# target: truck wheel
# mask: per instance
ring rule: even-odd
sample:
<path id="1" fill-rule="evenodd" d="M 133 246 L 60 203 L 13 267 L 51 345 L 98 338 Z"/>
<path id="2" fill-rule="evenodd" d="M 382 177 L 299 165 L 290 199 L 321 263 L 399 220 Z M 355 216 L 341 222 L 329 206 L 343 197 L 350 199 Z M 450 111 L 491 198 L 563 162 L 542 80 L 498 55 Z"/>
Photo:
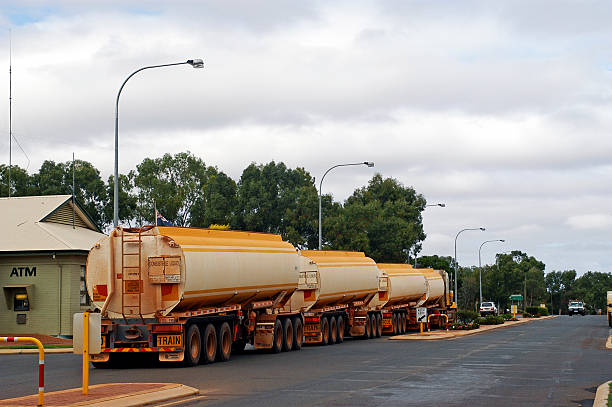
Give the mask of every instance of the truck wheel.
<path id="1" fill-rule="evenodd" d="M 300 350 L 303 344 L 303 340 L 304 334 L 302 321 L 300 317 L 295 317 L 293 321 L 294 336 L 293 349 L 294 350 Z"/>
<path id="2" fill-rule="evenodd" d="M 218 340 L 217 359 L 219 361 L 224 362 L 229 360 L 231 355 L 232 345 L 232 336 L 230 327 L 227 322 L 223 322 L 219 328 L 217 335 Z"/>
<path id="3" fill-rule="evenodd" d="M 337 325 L 336 318 L 332 316 L 330 319 L 330 337 L 329 344 L 331 345 L 336 343 L 337 341 Z"/>
<path id="4" fill-rule="evenodd" d="M 273 353 L 278 353 L 282 351 L 283 345 L 283 330 L 281 321 L 277 318 L 275 322 L 274 329 L 273 345 L 271 349 L 272 354 Z"/>
<path id="5" fill-rule="evenodd" d="M 338 331 L 337 338 L 337 343 L 341 343 L 343 342 L 344 334 L 344 321 L 342 316 L 340 314 L 337 318 L 337 333 Z"/>
<path id="6" fill-rule="evenodd" d="M 376 337 L 381 337 L 382 335 L 382 317 L 380 313 L 378 314 L 376 314 L 376 325 L 377 329 L 376 333 Z"/>
<path id="7" fill-rule="evenodd" d="M 294 333 L 293 326 L 292 322 L 290 318 L 286 318 L 284 321 L 283 332 L 283 351 L 291 351 L 293 347 L 294 339 Z"/>
<path id="8" fill-rule="evenodd" d="M 609 327 L 612 328 L 612 313 L 608 313 L 608 317 Z"/>
<path id="9" fill-rule="evenodd" d="M 197 324 L 193 324 L 188 327 L 186 338 L 185 349 L 184 351 L 185 355 L 184 357 L 185 365 L 190 366 L 194 366 L 199 363 L 202 347 L 202 342 L 201 337 L 200 330 Z"/>
<path id="10" fill-rule="evenodd" d="M 397 335 L 398 331 L 397 328 L 397 314 L 394 313 L 392 316 L 392 327 L 393 335 Z"/>
<path id="11" fill-rule="evenodd" d="M 371 324 L 370 315 L 368 314 L 367 316 L 366 314 L 364 339 L 369 339 L 371 336 Z"/>
<path id="12" fill-rule="evenodd" d="M 217 347 L 217 338 L 216 331 L 212 323 L 208 323 L 205 328 L 202 342 L 204 351 L 203 357 L 201 361 L 204 364 L 214 363 L 216 357 Z"/>
<path id="13" fill-rule="evenodd" d="M 405 334 L 407 330 L 407 325 L 406 318 L 407 316 L 405 312 L 403 312 L 399 315 L 401 315 L 401 323 L 402 329 L 401 327 L 402 334 Z"/>
<path id="14" fill-rule="evenodd" d="M 329 331 L 329 322 L 326 316 L 321 319 L 321 326 L 322 340 L 321 344 L 324 345 L 328 345 L 329 343 L 329 336 L 330 338 Z"/>

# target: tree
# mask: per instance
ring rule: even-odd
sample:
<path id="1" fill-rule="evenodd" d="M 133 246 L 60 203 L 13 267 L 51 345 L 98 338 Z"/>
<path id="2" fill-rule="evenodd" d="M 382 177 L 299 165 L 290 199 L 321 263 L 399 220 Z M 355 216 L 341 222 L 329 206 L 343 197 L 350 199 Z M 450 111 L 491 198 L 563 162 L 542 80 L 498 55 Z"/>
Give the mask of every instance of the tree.
<path id="1" fill-rule="evenodd" d="M 417 262 L 418 266 L 432 268 L 436 270 L 445 270 L 450 275 L 454 275 L 454 270 L 453 266 L 454 262 L 453 258 L 450 256 L 443 256 L 434 255 L 430 256 L 422 256 L 418 258 Z"/>
<path id="2" fill-rule="evenodd" d="M 342 210 L 333 216 L 328 217 L 324 222 L 326 232 L 324 244 L 331 249 L 364 251 L 370 257 L 379 262 L 407 262 L 406 251 L 415 246 L 419 247 L 421 242 L 425 237 L 422 225 L 421 213 L 425 206 L 426 202 L 422 195 L 417 194 L 413 188 L 405 187 L 398 181 L 392 178 L 383 179 L 380 174 L 376 174 L 369 182 L 367 186 L 356 190 L 346 201 Z"/>
<path id="3" fill-rule="evenodd" d="M 154 205 L 170 221 L 179 226 L 190 226 L 194 207 L 203 196 L 204 190 L 209 178 L 209 173 L 214 170 L 206 168 L 205 164 L 201 159 L 196 157 L 189 152 L 183 152 L 172 156 L 166 153 L 163 157 L 154 159 L 146 158 L 138 165 L 134 178 L 134 184 L 137 188 L 137 196 L 138 202 L 136 210 L 136 218 L 139 223 L 149 223 L 148 220 L 153 219 Z"/>
<path id="4" fill-rule="evenodd" d="M 302 168 L 289 169 L 282 163 L 271 162 L 264 165 L 251 164 L 244 170 L 238 183 L 236 208 L 232 224 L 234 228 L 254 231 L 280 234 L 294 245 L 304 248 L 316 248 L 317 212 L 317 192 L 312 176 Z"/>
<path id="5" fill-rule="evenodd" d="M 11 167 L 11 196 L 25 196 L 30 195 L 31 185 L 31 179 L 25 170 L 17 166 L 13 165 Z M 8 165 L 0 164 L 0 197 L 8 197 Z"/>
<path id="6" fill-rule="evenodd" d="M 192 209 L 191 218 L 191 223 L 193 226 L 208 227 L 212 224 L 226 225 L 231 223 L 236 204 L 236 197 L 237 185 L 232 179 L 222 172 L 220 172 L 215 168 L 209 167 L 208 172 L 208 181 L 203 188 L 203 193 L 199 200 L 197 199 Z"/>
<path id="7" fill-rule="evenodd" d="M 589 271 L 575 280 L 570 290 L 571 299 L 577 299 L 583 301 L 586 309 L 591 313 L 595 313 L 596 310 L 606 310 L 606 293 L 612 286 L 612 273 L 593 272 Z"/>
<path id="8" fill-rule="evenodd" d="M 119 222 L 130 226 L 135 226 L 135 220 L 137 212 L 137 207 L 138 201 L 134 191 L 134 187 L 133 180 L 135 176 L 134 171 L 130 171 L 127 175 L 119 174 L 119 179 L 118 214 Z M 110 175 L 106 187 L 106 200 L 104 206 L 104 225 L 112 225 L 114 216 L 114 176 Z M 153 217 L 149 223 L 153 223 Z"/>

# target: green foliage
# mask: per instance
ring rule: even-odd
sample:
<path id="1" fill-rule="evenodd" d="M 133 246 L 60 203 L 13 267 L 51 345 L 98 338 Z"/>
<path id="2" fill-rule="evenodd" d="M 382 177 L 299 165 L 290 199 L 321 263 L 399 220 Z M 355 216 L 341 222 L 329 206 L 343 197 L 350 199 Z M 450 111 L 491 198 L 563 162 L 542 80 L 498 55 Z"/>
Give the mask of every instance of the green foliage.
<path id="1" fill-rule="evenodd" d="M 537 314 L 541 316 L 548 316 L 549 314 L 548 309 L 544 307 L 538 307 L 538 309 Z"/>
<path id="2" fill-rule="evenodd" d="M 432 268 L 436 270 L 444 270 L 451 274 L 455 272 L 453 266 L 454 262 L 452 256 L 443 256 L 433 255 L 431 256 L 424 256 L 418 257 L 417 262 L 418 266 L 421 267 Z"/>
<path id="3" fill-rule="evenodd" d="M 525 308 L 525 311 L 530 314 L 534 315 L 538 313 L 539 311 L 539 307 L 535 306 L 529 306 Z"/>
<path id="4" fill-rule="evenodd" d="M 485 316 L 487 317 L 482 317 L 478 319 L 478 322 L 482 325 L 494 325 L 503 324 L 505 320 L 503 316 L 489 315 Z"/>
<path id="5" fill-rule="evenodd" d="M 469 310 L 459 310 L 457 313 L 457 317 L 458 321 L 464 324 L 469 323 L 470 323 L 476 320 L 480 317 L 479 313 Z"/>
<path id="6" fill-rule="evenodd" d="M 376 174 L 369 182 L 367 187 L 359 188 L 346 201 L 343 210 L 327 218 L 323 225 L 327 233 L 324 234 L 326 246 L 332 249 L 347 250 L 361 250 L 378 262 L 404 262 L 408 260 L 407 250 L 415 246 L 418 248 L 425 235 L 423 231 L 421 213 L 425 206 L 426 202 L 422 195 L 416 193 L 412 187 L 405 187 L 398 181 L 392 178 L 383 178 L 380 174 Z"/>

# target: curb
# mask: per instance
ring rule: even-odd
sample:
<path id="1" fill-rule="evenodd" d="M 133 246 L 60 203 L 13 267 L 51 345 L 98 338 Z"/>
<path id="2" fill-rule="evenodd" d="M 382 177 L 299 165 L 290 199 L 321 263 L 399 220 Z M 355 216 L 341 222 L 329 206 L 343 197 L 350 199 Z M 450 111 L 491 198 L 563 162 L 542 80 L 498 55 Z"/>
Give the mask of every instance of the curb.
<path id="1" fill-rule="evenodd" d="M 0 355 L 5 354 L 38 354 L 38 349 L 4 349 L 0 348 Z M 74 353 L 72 348 L 48 348 L 50 349 L 45 348 L 44 350 L 45 354 Z"/>
<path id="2" fill-rule="evenodd" d="M 96 407 L 125 407 L 148 406 L 166 402 L 180 400 L 199 396 L 199 390 L 182 384 L 170 383 L 109 383 L 89 386 L 90 395 L 97 390 L 112 389 L 116 386 L 132 385 L 137 388 L 144 385 L 146 386 L 157 385 L 157 388 L 142 390 L 96 398 L 89 396 L 82 396 L 80 388 L 45 393 L 45 406 L 52 406 L 79 407 L 87 406 Z M 26 396 L 10 399 L 0 400 L 0 405 L 13 406 L 28 406 L 36 403 L 37 396 Z"/>
<path id="3" fill-rule="evenodd" d="M 551 315 L 538 318 L 522 319 L 518 321 L 508 321 L 503 324 L 495 325 L 488 325 L 482 326 L 478 329 L 463 331 L 432 331 L 424 333 L 424 335 L 417 333 L 393 336 L 388 338 L 390 340 L 439 340 L 441 339 L 446 340 L 455 339 L 459 337 L 483 333 L 495 329 L 508 328 L 513 326 L 541 320 L 556 318 L 556 315 Z"/>
<path id="4" fill-rule="evenodd" d="M 608 340 L 606 342 L 606 349 L 612 349 L 612 336 L 611 334 L 608 338 Z"/>
<path id="5" fill-rule="evenodd" d="M 594 400 L 593 407 L 607 407 L 608 398 L 609 392 L 609 386 L 612 382 L 611 380 L 600 385 L 597 389 L 596 395 Z"/>

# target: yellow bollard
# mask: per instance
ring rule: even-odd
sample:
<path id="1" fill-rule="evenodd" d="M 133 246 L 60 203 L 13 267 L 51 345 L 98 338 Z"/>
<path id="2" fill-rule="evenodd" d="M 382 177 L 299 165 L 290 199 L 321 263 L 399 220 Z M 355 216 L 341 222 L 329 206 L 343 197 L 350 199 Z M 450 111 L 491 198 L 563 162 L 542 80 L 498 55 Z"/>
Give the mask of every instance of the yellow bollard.
<path id="1" fill-rule="evenodd" d="M 83 370 L 82 395 L 88 395 L 89 371 L 89 312 L 83 312 L 83 355 L 82 364 Z"/>
<path id="2" fill-rule="evenodd" d="M 421 322 L 419 323 L 420 331 L 420 335 L 424 334 L 423 333 L 423 322 Z"/>

